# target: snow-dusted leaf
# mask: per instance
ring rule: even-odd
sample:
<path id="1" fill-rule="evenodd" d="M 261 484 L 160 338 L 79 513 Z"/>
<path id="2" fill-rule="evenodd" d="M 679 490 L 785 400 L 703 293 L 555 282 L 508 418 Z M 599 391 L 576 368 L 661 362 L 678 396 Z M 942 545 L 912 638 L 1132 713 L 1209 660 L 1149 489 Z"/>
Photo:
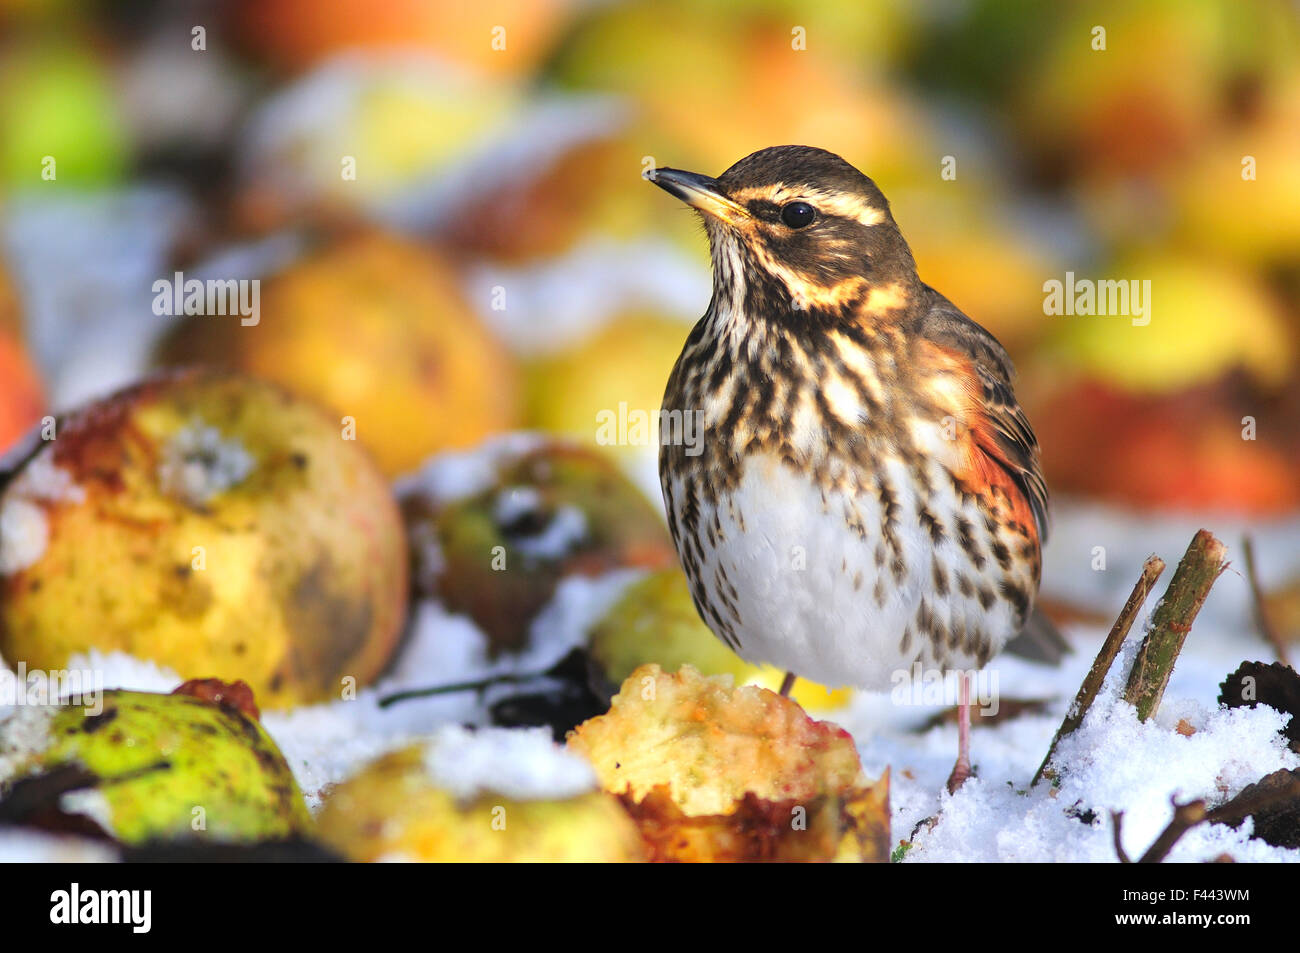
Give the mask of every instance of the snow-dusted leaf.
<path id="1" fill-rule="evenodd" d="M 1291 719 L 1283 731 L 1292 750 L 1300 754 L 1300 675 L 1292 668 L 1281 663 L 1244 662 L 1220 684 L 1219 703 L 1229 708 L 1252 707 L 1262 704 L 1289 715 Z"/>

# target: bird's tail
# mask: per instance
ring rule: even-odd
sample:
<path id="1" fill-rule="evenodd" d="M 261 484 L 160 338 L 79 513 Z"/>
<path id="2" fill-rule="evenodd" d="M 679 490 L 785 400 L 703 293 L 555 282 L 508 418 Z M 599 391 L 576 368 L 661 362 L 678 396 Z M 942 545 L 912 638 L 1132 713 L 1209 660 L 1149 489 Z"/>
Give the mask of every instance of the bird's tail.
<path id="1" fill-rule="evenodd" d="M 1059 631 L 1054 624 L 1040 608 L 1035 607 L 1020 633 L 1007 643 L 1004 650 L 1029 660 L 1057 666 L 1065 655 L 1072 651 L 1070 644 Z"/>

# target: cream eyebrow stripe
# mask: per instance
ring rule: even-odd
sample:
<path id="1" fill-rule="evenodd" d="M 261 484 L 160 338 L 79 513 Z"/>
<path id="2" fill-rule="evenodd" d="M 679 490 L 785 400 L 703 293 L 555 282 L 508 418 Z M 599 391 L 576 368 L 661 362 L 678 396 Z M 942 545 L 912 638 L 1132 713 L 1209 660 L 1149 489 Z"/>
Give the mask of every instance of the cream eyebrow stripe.
<path id="1" fill-rule="evenodd" d="M 794 201 L 806 201 L 826 213 L 852 219 L 865 226 L 877 225 L 885 221 L 885 214 L 883 210 L 867 204 L 856 196 L 843 193 L 814 189 L 791 187 L 782 182 L 774 185 L 741 189 L 730 195 L 733 201 L 743 204 L 756 199 L 765 200 L 781 205 Z"/>

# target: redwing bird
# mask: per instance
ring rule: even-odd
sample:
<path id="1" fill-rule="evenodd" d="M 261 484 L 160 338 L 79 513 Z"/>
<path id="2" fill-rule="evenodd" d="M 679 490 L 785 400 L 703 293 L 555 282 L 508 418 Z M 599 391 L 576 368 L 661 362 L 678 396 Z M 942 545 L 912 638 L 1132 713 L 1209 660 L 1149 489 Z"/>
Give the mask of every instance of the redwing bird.
<path id="1" fill-rule="evenodd" d="M 777 664 L 788 672 L 782 692 L 788 692 L 796 676 L 881 691 L 916 664 L 943 671 L 979 669 L 1028 623 L 1040 580 L 1040 550 L 1048 530 L 1047 497 L 1035 436 L 1014 394 L 1012 362 L 997 340 L 919 278 L 912 255 L 877 184 L 837 155 L 804 145 L 756 151 L 716 178 L 662 167 L 647 177 L 701 213 L 711 246 L 714 291 L 706 313 L 691 332 L 666 386 L 664 411 L 697 414 L 705 440 L 690 451 L 668 431 L 661 434 L 660 475 L 669 526 L 699 614 L 718 637 L 747 660 Z M 969 678 L 961 675 L 959 753 L 948 787 L 954 791 L 969 774 Z"/>

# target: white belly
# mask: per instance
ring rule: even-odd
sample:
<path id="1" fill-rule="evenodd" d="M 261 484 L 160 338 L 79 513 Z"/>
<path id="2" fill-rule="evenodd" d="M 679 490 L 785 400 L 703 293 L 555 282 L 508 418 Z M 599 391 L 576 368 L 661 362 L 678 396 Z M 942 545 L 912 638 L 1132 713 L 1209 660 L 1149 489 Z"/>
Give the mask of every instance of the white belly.
<path id="1" fill-rule="evenodd" d="M 749 459 L 733 492 L 714 506 L 700 500 L 700 526 L 715 528 L 701 540 L 703 557 L 691 587 L 698 601 L 709 603 L 724 619 L 732 645 L 746 660 L 771 664 L 829 686 L 849 684 L 872 690 L 888 689 L 897 672 L 910 672 L 915 662 L 944 669 L 976 667 L 977 646 L 983 644 L 985 657 L 997 651 L 1015 632 L 1014 609 L 1001 597 L 989 603 L 1004 575 L 990 558 L 977 570 L 950 531 L 937 543 L 922 521 L 919 502 L 900 490 L 910 485 L 903 464 L 886 465 L 887 483 L 895 489 L 891 539 L 885 539 L 883 506 L 875 487 L 857 485 L 850 473 L 826 494 L 807 477 L 769 456 Z M 937 469 L 928 506 L 931 513 L 963 512 L 978 534 L 988 534 L 973 501 L 962 504 Z M 931 632 L 948 633 L 936 649 Z M 677 483 L 673 493 L 679 501 L 686 488 Z M 726 599 L 708 598 L 707 591 L 726 593 Z M 936 570 L 945 574 L 946 587 L 935 580 Z"/>

